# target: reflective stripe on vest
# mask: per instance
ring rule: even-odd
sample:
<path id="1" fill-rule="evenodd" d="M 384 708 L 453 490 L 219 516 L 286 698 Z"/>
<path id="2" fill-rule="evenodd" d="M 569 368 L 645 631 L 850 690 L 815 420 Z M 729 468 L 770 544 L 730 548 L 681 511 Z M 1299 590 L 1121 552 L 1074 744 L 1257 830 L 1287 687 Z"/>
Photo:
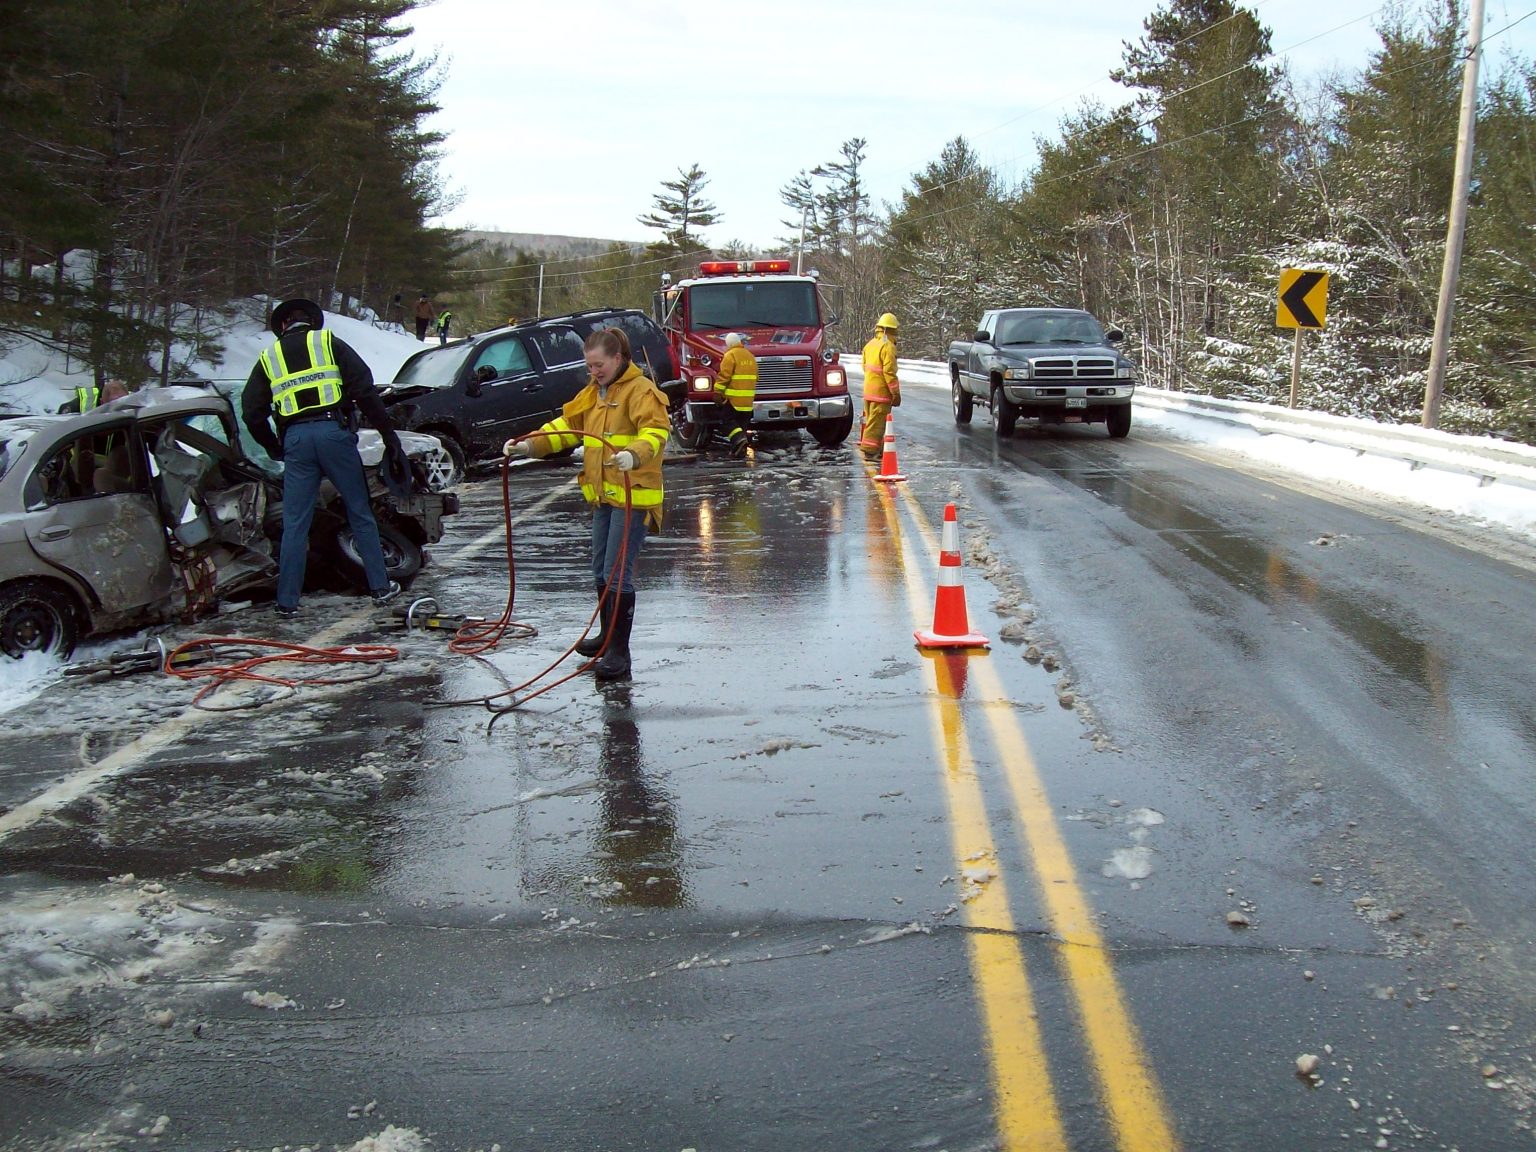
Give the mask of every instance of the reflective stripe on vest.
<path id="1" fill-rule="evenodd" d="M 289 419 L 305 412 L 334 408 L 341 403 L 343 383 L 331 343 L 331 333 L 327 330 L 314 330 L 305 335 L 311 365 L 297 370 L 290 370 L 285 362 L 281 339 L 261 354 L 261 361 L 270 379 L 274 409 L 282 418 Z"/>
<path id="2" fill-rule="evenodd" d="M 80 413 L 88 412 L 97 406 L 99 401 L 99 390 L 93 386 L 82 386 L 76 388 L 78 407 Z"/>
<path id="3" fill-rule="evenodd" d="M 630 485 L 630 504 L 636 508 L 644 508 L 659 507 L 663 501 L 663 489 Z M 625 490 L 622 484 L 603 480 L 602 493 L 605 502 L 623 506 L 625 499 Z M 597 503 L 596 490 L 593 485 L 583 481 L 580 488 L 587 503 Z"/>

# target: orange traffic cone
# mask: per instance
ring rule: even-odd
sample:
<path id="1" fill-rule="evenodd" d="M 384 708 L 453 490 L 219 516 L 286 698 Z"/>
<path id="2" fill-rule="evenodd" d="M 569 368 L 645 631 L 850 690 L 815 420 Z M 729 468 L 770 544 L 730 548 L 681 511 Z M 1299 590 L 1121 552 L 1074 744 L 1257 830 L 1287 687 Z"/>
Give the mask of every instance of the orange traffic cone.
<path id="1" fill-rule="evenodd" d="M 888 415 L 885 426 L 882 460 L 879 473 L 874 477 L 877 481 L 894 482 L 907 480 L 905 476 L 899 472 L 894 437 L 893 422 Z"/>
<path id="2" fill-rule="evenodd" d="M 920 647 L 988 647 L 990 642 L 985 636 L 970 631 L 963 587 L 960 577 L 961 561 L 955 503 L 948 503 L 945 508 L 941 542 L 939 582 L 937 587 L 933 629 L 913 632 Z"/>

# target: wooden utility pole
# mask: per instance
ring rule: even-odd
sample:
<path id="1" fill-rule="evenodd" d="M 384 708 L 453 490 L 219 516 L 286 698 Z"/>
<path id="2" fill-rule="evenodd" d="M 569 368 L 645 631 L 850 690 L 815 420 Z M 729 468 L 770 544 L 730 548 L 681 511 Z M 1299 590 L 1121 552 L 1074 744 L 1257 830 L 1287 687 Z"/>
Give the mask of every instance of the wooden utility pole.
<path id="1" fill-rule="evenodd" d="M 1484 0 L 1471 0 L 1455 162 L 1455 168 L 1444 261 L 1421 425 L 1427 428 L 1436 428 L 1448 355 L 1454 310 L 1456 289 L 1466 224 L 1468 194 L 1474 149 L 1479 65 L 1484 17 Z"/>

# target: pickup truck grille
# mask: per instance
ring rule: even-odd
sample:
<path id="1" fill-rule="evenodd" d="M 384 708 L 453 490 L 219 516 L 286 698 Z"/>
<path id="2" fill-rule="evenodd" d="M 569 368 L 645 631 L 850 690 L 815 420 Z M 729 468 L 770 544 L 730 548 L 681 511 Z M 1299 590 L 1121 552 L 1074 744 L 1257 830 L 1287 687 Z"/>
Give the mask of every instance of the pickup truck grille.
<path id="1" fill-rule="evenodd" d="M 1067 357 L 1031 358 L 1031 377 L 1037 380 L 1070 379 L 1113 379 L 1116 374 L 1116 362 L 1112 357 Z"/>
<path id="2" fill-rule="evenodd" d="M 756 395 L 760 397 L 778 394 L 798 394 L 810 392 L 812 385 L 812 365 L 809 357 L 764 357 L 757 358 L 758 376 Z"/>

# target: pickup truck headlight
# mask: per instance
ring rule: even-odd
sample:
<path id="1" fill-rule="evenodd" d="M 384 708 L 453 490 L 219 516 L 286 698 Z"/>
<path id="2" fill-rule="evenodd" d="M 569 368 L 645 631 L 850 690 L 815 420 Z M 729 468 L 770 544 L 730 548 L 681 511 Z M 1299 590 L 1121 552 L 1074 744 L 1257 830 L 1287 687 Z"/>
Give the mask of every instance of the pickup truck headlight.
<path id="1" fill-rule="evenodd" d="M 1029 379 L 1029 369 L 1025 367 L 1006 368 L 1002 374 L 1004 379 L 1009 380 L 1025 380 Z"/>
<path id="2" fill-rule="evenodd" d="M 829 388 L 842 388 L 846 387 L 846 382 L 844 373 L 841 368 L 829 368 L 826 373 L 826 386 Z"/>
<path id="3" fill-rule="evenodd" d="M 1132 380 L 1135 378 L 1135 371 L 1133 366 L 1125 364 L 1119 367 L 1117 373 L 1117 378 Z"/>

